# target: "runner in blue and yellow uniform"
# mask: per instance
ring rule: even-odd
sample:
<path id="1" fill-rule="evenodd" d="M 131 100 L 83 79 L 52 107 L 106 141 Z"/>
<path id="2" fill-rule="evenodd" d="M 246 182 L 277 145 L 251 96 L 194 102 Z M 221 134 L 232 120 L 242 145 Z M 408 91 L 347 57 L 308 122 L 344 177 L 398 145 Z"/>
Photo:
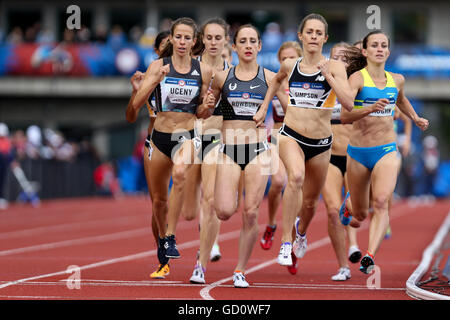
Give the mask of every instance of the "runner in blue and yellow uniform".
<path id="1" fill-rule="evenodd" d="M 420 129 L 425 130 L 428 126 L 428 120 L 419 117 L 416 113 L 404 94 L 404 76 L 385 71 L 385 64 L 390 52 L 389 48 L 390 42 L 386 35 L 377 30 L 370 33 L 363 39 L 363 47 L 360 54 L 350 58 L 347 71 L 350 75 L 349 80 L 354 98 L 354 109 L 350 112 L 342 110 L 341 119 L 342 123 L 354 123 L 347 151 L 347 173 L 349 190 L 340 211 L 340 217 L 343 224 L 350 224 L 355 227 L 359 227 L 361 222 L 367 217 L 370 203 L 369 191 L 372 193 L 373 216 L 370 223 L 368 248 L 366 254 L 361 260 L 360 270 L 365 273 L 370 273 L 374 265 L 374 256 L 382 241 L 389 223 L 388 203 L 395 187 L 397 176 L 397 148 L 393 122 L 394 110 L 397 105 Z M 351 212 L 342 210 L 350 193 L 351 195 Z"/>

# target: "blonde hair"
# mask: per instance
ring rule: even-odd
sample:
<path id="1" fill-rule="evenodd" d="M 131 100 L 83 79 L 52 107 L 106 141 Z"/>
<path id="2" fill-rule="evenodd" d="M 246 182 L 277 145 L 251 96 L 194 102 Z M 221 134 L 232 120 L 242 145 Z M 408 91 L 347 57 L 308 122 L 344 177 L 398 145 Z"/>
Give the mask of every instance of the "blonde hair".
<path id="1" fill-rule="evenodd" d="M 302 50 L 300 44 L 296 41 L 285 41 L 280 47 L 277 53 L 277 57 L 280 62 L 280 56 L 281 53 L 284 49 L 291 48 L 295 49 L 299 57 L 302 56 Z"/>

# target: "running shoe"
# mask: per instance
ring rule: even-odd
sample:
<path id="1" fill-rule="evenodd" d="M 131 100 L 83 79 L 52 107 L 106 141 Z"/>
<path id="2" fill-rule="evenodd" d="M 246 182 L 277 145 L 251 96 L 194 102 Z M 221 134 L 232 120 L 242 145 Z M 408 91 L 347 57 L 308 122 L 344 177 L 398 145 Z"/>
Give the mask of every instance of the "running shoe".
<path id="1" fill-rule="evenodd" d="M 220 260 L 221 256 L 220 249 L 219 245 L 216 243 L 215 242 L 211 250 L 210 255 L 210 260 L 211 262 L 215 262 L 219 260 Z"/>
<path id="2" fill-rule="evenodd" d="M 170 269 L 169 264 L 164 264 L 166 265 L 159 264 L 158 269 L 151 274 L 150 277 L 154 279 L 163 279 L 170 274 Z"/>
<path id="3" fill-rule="evenodd" d="M 159 238 L 158 242 L 157 255 L 159 262 L 161 265 L 165 265 L 169 262 L 169 258 L 166 257 L 166 251 L 164 246 L 165 242 L 165 238 Z"/>
<path id="4" fill-rule="evenodd" d="M 352 219 L 352 217 L 346 205 L 347 199 L 349 198 L 350 194 L 348 191 L 341 206 L 339 212 L 339 216 L 341 223 L 345 226 L 347 226 L 350 222 Z"/>
<path id="5" fill-rule="evenodd" d="M 295 222 L 296 238 L 293 245 L 293 251 L 295 255 L 297 258 L 301 258 L 305 255 L 307 248 L 307 240 L 306 235 L 302 236 L 299 234 L 298 230 L 300 219 L 297 217 Z"/>
<path id="6" fill-rule="evenodd" d="M 205 283 L 205 279 L 204 274 L 206 270 L 206 269 L 201 266 L 200 262 L 197 262 L 192 275 L 190 279 L 190 282 L 194 284 L 203 284 Z"/>
<path id="7" fill-rule="evenodd" d="M 355 263 L 359 262 L 362 256 L 361 252 L 358 247 L 354 246 L 352 246 L 349 248 L 348 257 L 349 261 L 353 263 Z"/>
<path id="8" fill-rule="evenodd" d="M 335 281 L 345 281 L 351 278 L 350 268 L 340 268 L 337 274 L 331 277 L 332 280 Z"/>
<path id="9" fill-rule="evenodd" d="M 237 288 L 247 288 L 249 287 L 249 283 L 247 282 L 243 273 L 239 271 L 235 271 L 237 272 L 234 272 L 233 277 L 234 287 Z"/>
<path id="10" fill-rule="evenodd" d="M 293 252 L 291 252 L 292 261 L 292 265 L 288 266 L 287 267 L 288 270 L 290 274 L 295 275 L 297 273 L 298 267 L 298 262 L 297 258 Z"/>
<path id="11" fill-rule="evenodd" d="M 384 239 L 388 239 L 391 238 L 392 234 L 392 231 L 390 226 L 389 224 L 385 234 Z"/>
<path id="12" fill-rule="evenodd" d="M 181 256 L 178 251 L 177 248 L 176 242 L 175 235 L 169 235 L 171 236 L 166 236 L 165 239 L 164 247 L 166 251 L 165 256 L 168 258 L 176 259 L 181 258 Z"/>
<path id="13" fill-rule="evenodd" d="M 274 236 L 274 234 L 276 230 L 276 224 L 274 227 L 267 225 L 267 226 L 262 238 L 261 238 L 260 242 L 262 249 L 267 250 L 269 250 L 271 247 L 273 242 Z"/>
<path id="14" fill-rule="evenodd" d="M 374 267 L 374 261 L 372 257 L 368 254 L 366 254 L 361 260 L 361 265 L 359 269 L 362 272 L 366 274 L 370 274 L 372 271 Z"/>
<path id="15" fill-rule="evenodd" d="M 277 262 L 281 265 L 286 266 L 290 266 L 293 264 L 291 255 L 292 251 L 292 245 L 290 242 L 286 242 L 281 245 L 280 251 L 278 255 Z"/>

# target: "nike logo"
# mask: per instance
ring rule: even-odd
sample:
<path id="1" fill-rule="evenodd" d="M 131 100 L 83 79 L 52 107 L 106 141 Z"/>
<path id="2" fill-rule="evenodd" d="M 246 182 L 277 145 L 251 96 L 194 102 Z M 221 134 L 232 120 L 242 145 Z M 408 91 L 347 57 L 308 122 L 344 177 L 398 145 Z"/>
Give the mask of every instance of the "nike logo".
<path id="1" fill-rule="evenodd" d="M 254 86 L 250 85 L 250 89 L 254 89 L 260 87 L 260 85 L 258 85 Z"/>

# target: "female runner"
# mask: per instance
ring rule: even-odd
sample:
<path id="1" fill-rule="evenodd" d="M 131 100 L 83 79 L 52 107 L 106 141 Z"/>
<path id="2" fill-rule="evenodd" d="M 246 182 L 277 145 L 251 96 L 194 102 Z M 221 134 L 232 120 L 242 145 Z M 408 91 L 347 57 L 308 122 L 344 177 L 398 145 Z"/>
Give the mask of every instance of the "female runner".
<path id="1" fill-rule="evenodd" d="M 351 211 L 341 215 L 341 222 L 358 227 L 368 214 L 370 201 L 369 191 L 372 195 L 373 213 L 369 229 L 369 242 L 366 255 L 361 259 L 360 270 L 364 273 L 370 273 L 374 266 L 374 257 L 384 237 L 389 222 L 388 207 L 389 200 L 394 190 L 397 178 L 396 135 L 394 131 L 393 118 L 395 106 L 399 107 L 421 130 L 426 130 L 429 124 L 427 120 L 418 116 L 404 94 L 404 86 L 405 80 L 402 75 L 389 72 L 385 70 L 385 65 L 390 53 L 390 42 L 387 36 L 377 29 L 368 34 L 363 40 L 361 55 L 349 59 L 349 79 L 356 108 L 351 112 L 342 111 L 341 120 L 345 123 L 353 123 L 353 128 L 347 151 L 347 170 L 349 190 L 346 199 L 351 193 Z"/>

